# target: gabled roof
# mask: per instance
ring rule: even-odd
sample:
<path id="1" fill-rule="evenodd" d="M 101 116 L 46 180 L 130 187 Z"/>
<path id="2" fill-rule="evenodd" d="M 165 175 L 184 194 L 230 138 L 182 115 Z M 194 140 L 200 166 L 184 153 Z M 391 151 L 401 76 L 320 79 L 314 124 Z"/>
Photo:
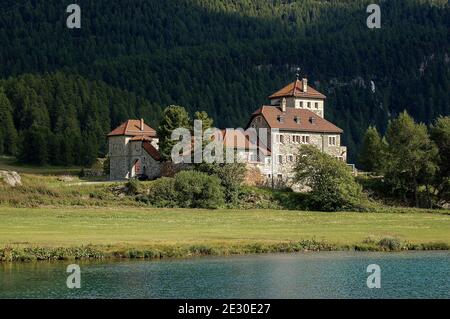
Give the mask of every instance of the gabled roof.
<path id="1" fill-rule="evenodd" d="M 292 97 L 309 98 L 324 99 L 327 97 L 313 88 L 307 85 L 307 90 L 305 93 L 303 90 L 303 85 L 302 81 L 298 80 L 287 85 L 283 88 L 270 96 L 269 99 L 272 99 L 286 97 Z"/>
<path id="2" fill-rule="evenodd" d="M 156 137 L 156 131 L 145 123 L 143 125 L 143 130 L 141 130 L 141 120 L 127 120 L 127 121 L 123 123 L 108 134 L 108 136 L 141 136 Z"/>
<path id="3" fill-rule="evenodd" d="M 238 130 L 236 129 L 232 131 L 228 131 L 223 128 L 220 132 L 222 133 L 223 143 L 226 148 L 234 147 L 235 149 L 254 150 L 258 149 L 265 155 L 270 155 L 270 150 L 267 146 L 263 145 L 258 136 L 256 136 L 253 138 L 248 134 L 247 134 L 242 130 Z"/>
<path id="4" fill-rule="evenodd" d="M 146 140 L 146 141 L 143 142 L 142 146 L 147 153 L 156 161 L 160 161 L 161 159 L 160 153 L 158 151 L 150 142 Z"/>
<path id="5" fill-rule="evenodd" d="M 250 123 L 255 116 L 261 115 L 264 117 L 270 128 L 275 129 L 295 131 L 305 132 L 328 133 L 334 133 L 339 134 L 343 133 L 343 130 L 311 111 L 306 109 L 298 109 L 290 107 L 286 107 L 286 112 L 282 112 L 280 108 L 276 106 L 263 106 L 253 113 L 250 121 Z M 284 119 L 281 123 L 279 119 L 281 117 Z M 299 122 L 295 121 L 298 117 Z"/>

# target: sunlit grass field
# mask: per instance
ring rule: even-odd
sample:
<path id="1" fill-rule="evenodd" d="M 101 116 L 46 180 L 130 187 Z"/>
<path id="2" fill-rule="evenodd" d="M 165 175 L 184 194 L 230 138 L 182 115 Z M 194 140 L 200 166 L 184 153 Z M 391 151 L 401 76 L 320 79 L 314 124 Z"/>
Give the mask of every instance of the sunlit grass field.
<path id="1" fill-rule="evenodd" d="M 432 249 L 450 249 L 450 210 L 428 210 L 374 205 L 373 212 L 340 212 L 330 213 L 281 210 L 282 205 L 275 205 L 277 209 L 223 209 L 215 210 L 150 208 L 147 204 L 124 192 L 124 183 L 99 182 L 91 183 L 87 180 L 81 179 L 75 174 L 52 167 L 44 168 L 18 166 L 13 160 L 3 157 L 0 161 L 0 169 L 13 169 L 20 172 L 23 185 L 13 188 L 0 182 L 0 260 L 56 259 L 70 257 L 86 257 L 99 256 L 122 257 L 145 256 L 149 258 L 178 257 L 201 255 L 314 250 L 357 249 L 365 250 Z M 140 186 L 142 193 L 153 182 L 142 182 Z M 388 238 L 387 246 L 379 244 Z"/>
<path id="2" fill-rule="evenodd" d="M 367 238 L 395 237 L 408 242 L 417 243 L 441 242 L 450 244 L 450 215 L 446 213 L 414 212 L 406 213 L 361 213 L 341 212 L 335 213 L 259 210 L 214 210 L 131 208 L 19 208 L 0 207 L 0 246 L 11 245 L 35 245 L 45 247 L 58 247 L 88 245 L 106 245 L 132 247 L 142 247 L 158 245 L 178 245 L 189 244 L 226 245 L 252 243 L 271 243 L 296 241 L 313 238 L 338 244 L 350 244 L 360 243 Z"/>

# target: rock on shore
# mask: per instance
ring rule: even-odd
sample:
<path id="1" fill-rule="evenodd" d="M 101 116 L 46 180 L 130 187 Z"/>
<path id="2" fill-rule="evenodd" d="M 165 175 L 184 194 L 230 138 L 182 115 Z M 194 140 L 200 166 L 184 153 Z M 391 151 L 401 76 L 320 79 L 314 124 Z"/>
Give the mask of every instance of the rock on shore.
<path id="1" fill-rule="evenodd" d="M 0 171 L 0 180 L 1 180 L 8 185 L 12 187 L 21 186 L 22 184 L 20 175 L 17 172 L 13 171 Z"/>

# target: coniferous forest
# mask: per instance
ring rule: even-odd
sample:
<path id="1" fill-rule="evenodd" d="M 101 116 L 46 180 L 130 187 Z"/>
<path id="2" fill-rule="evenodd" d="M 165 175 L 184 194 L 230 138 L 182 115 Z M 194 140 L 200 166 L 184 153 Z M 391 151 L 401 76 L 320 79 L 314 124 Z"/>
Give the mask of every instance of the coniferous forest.
<path id="1" fill-rule="evenodd" d="M 172 104 L 184 106 L 191 114 L 199 110 L 206 111 L 219 127 L 244 127 L 251 113 L 267 101 L 267 96 L 295 79 L 295 70 L 299 67 L 315 88 L 327 95 L 325 116 L 345 130 L 344 143 L 349 147 L 350 162 L 355 162 L 366 130 L 371 124 L 384 133 L 388 121 L 405 110 L 419 122 L 430 123 L 440 115 L 450 115 L 450 6 L 447 0 L 401 0 L 375 1 L 381 8 L 381 29 L 368 29 L 366 6 L 374 1 L 354 0 L 147 0 L 78 0 L 81 10 L 81 29 L 68 29 L 66 7 L 73 2 L 56 0 L 2 0 L 0 8 L 0 154 L 15 155 L 23 162 L 40 164 L 87 165 L 106 152 L 106 133 L 128 118 L 142 118 L 156 128 L 163 109 Z"/>

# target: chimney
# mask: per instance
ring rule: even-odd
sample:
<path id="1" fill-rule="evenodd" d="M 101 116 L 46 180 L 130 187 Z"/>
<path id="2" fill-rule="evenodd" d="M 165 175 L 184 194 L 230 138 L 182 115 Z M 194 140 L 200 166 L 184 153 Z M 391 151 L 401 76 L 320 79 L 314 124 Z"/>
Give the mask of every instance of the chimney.
<path id="1" fill-rule="evenodd" d="M 141 118 L 140 123 L 140 130 L 143 131 L 144 131 L 144 119 Z"/>
<path id="2" fill-rule="evenodd" d="M 286 112 L 286 98 L 282 98 L 281 103 L 281 110 L 283 113 Z"/>
<path id="3" fill-rule="evenodd" d="M 302 84 L 303 86 L 302 91 L 306 93 L 307 91 L 307 83 L 308 85 L 307 81 L 308 82 L 307 78 L 303 78 L 302 80 Z"/>

